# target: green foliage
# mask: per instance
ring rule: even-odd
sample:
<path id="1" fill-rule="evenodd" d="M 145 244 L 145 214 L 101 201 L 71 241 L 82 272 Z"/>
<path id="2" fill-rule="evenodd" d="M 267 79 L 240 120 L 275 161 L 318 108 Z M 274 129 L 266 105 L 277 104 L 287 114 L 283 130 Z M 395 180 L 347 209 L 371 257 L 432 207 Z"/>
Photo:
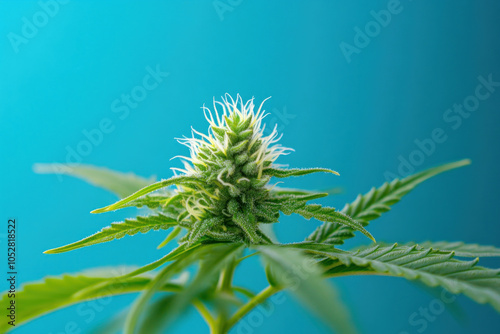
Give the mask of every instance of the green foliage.
<path id="1" fill-rule="evenodd" d="M 141 291 L 150 283 L 152 277 L 141 276 L 123 280 L 118 283 L 112 280 L 114 276 L 121 275 L 130 269 L 117 267 L 119 268 L 104 268 L 100 269 L 73 275 L 66 274 L 59 277 L 46 277 L 43 281 L 33 283 L 25 284 L 20 292 L 16 293 L 16 303 L 23 306 L 17 308 L 16 321 L 17 325 L 22 324 L 43 314 L 78 303 L 96 298 L 134 292 Z M 182 287 L 169 283 L 161 287 L 161 291 L 173 291 L 178 290 Z M 89 294 L 83 295 L 79 293 L 91 287 L 96 286 L 103 283 L 99 289 Z M 10 326 L 5 320 L 0 323 L 0 332 L 6 332 Z M 1 305 L 7 305 L 10 299 L 5 294 L 1 301 Z"/>
<path id="2" fill-rule="evenodd" d="M 314 218 L 327 223 L 340 225 L 351 230 L 359 231 L 361 232 L 373 241 L 376 241 L 373 237 L 358 221 L 354 220 L 347 215 L 341 212 L 337 212 L 334 208 L 326 207 L 322 207 L 319 205 L 307 205 L 292 211 L 301 215 L 307 219 Z"/>
<path id="3" fill-rule="evenodd" d="M 140 333 L 152 333 L 161 332 L 162 329 L 172 323 L 196 299 L 200 299 L 211 290 L 217 288 L 210 283 L 215 282 L 222 270 L 233 262 L 238 254 L 242 251 L 244 245 L 237 243 L 217 243 L 204 246 L 197 249 L 197 253 L 194 254 L 193 259 L 200 261 L 200 268 L 194 280 L 187 285 L 183 291 L 167 299 L 165 303 L 160 303 L 160 305 L 168 305 L 167 311 L 162 317 L 158 317 L 156 312 L 150 312 L 145 319 L 141 328 Z M 130 334 L 134 333 L 133 330 L 125 333 Z M 233 291 L 226 291 L 227 294 Z"/>
<path id="4" fill-rule="evenodd" d="M 164 240 L 159 244 L 157 248 L 159 249 L 163 247 L 173 240 L 182 232 L 182 228 L 181 228 L 178 226 L 177 226 L 170 232 Z"/>
<path id="5" fill-rule="evenodd" d="M 479 260 L 478 258 L 470 261 L 462 261 L 454 259 L 454 252 L 444 251 L 437 249 L 420 247 L 416 245 L 412 246 L 399 246 L 395 244 L 391 246 L 382 246 L 376 245 L 365 250 L 353 252 L 324 251 L 312 250 L 313 253 L 327 257 L 330 260 L 324 260 L 323 264 L 326 268 L 327 275 L 332 276 L 362 274 L 380 274 L 403 277 L 410 280 L 418 280 L 431 287 L 440 286 L 455 294 L 462 293 L 479 303 L 489 303 L 500 313 L 500 270 L 494 270 L 476 266 Z"/>
<path id="6" fill-rule="evenodd" d="M 332 329 L 336 330 L 340 333 L 356 333 L 355 326 L 351 321 L 351 317 L 346 307 L 341 301 L 336 291 L 322 277 L 323 271 L 313 258 L 307 257 L 295 249 L 288 249 L 275 246 L 264 246 L 257 246 L 265 261 L 271 268 L 271 272 L 273 272 L 274 279 L 270 282 L 271 286 L 276 286 L 280 288 L 287 288 L 305 305 L 324 320 Z"/>
<path id="7" fill-rule="evenodd" d="M 266 168 L 263 172 L 264 175 L 270 176 L 278 178 L 285 178 L 293 176 L 301 176 L 313 173 L 321 172 L 332 173 L 338 175 L 340 175 L 338 173 L 332 170 L 323 168 L 319 168 L 297 169 L 284 169 L 270 168 Z"/>
<path id="8" fill-rule="evenodd" d="M 364 195 L 358 195 L 355 201 L 345 206 L 341 212 L 351 217 L 356 220 L 363 226 L 367 226 L 369 222 L 378 218 L 384 213 L 390 210 L 390 207 L 400 201 L 403 196 L 407 194 L 417 186 L 426 180 L 441 173 L 470 164 L 470 160 L 466 159 L 436 167 L 407 177 L 401 180 L 396 179 L 389 183 L 387 182 L 378 188 L 372 188 L 369 192 Z M 352 228 L 343 225 L 335 222 L 327 222 L 316 229 L 307 239 L 319 243 L 327 243 L 335 245 L 339 245 L 343 244 L 345 240 L 354 236 Z"/>
<path id="9" fill-rule="evenodd" d="M 174 169 L 183 174 L 151 184 L 141 177 L 89 166 L 37 165 L 34 170 L 44 173 L 62 173 L 85 179 L 91 183 L 115 192 L 122 200 L 91 212 L 102 213 L 129 207 L 147 208 L 152 211 L 146 216 L 114 223 L 93 235 L 74 243 L 47 251 L 47 253 L 59 253 L 153 230 L 160 231 L 173 228 L 158 248 L 177 242 L 172 250 L 153 262 L 132 270 L 106 270 L 102 273 L 66 275 L 56 278 L 46 278 L 43 282 L 26 284 L 17 294 L 19 324 L 60 308 L 99 297 L 132 292 L 141 292 L 124 321 L 125 333 L 157 333 L 168 327 L 191 306 L 202 315 L 213 334 L 226 333 L 255 308 L 280 291 L 288 290 L 332 328 L 341 333 L 356 332 L 349 313 L 336 292 L 325 279 L 349 275 L 374 275 L 397 276 L 433 287 L 442 287 L 453 293 L 461 293 L 480 303 L 489 304 L 500 312 L 500 270 L 479 267 L 477 257 L 500 256 L 499 248 L 459 242 L 425 242 L 419 245 L 376 244 L 349 251 L 336 248 L 358 231 L 374 240 L 366 228 L 371 221 L 378 218 L 422 182 L 440 173 L 470 164 L 468 159 L 432 168 L 401 180 L 397 179 L 358 197 L 341 211 L 310 202 L 325 197 L 330 193 L 275 187 L 269 183 L 272 177 L 279 178 L 302 176 L 316 172 L 337 173 L 327 168 L 281 169 L 275 163 L 276 158 L 291 151 L 279 145 L 276 130 L 264 137 L 262 104 L 256 111 L 252 100 L 246 102 L 226 96 L 222 103 L 214 102 L 214 111 L 203 108 L 211 129 L 206 135 L 193 130 L 193 137 L 180 139 L 190 150 L 190 157 L 182 157 L 185 169 Z M 297 214 L 308 220 L 313 218 L 323 222 L 305 241 L 283 245 L 270 236 L 270 226 L 279 221 L 282 213 L 286 215 Z M 261 256 L 270 285 L 257 293 L 233 284 L 233 276 L 241 263 L 252 256 Z M 475 258 L 469 261 L 457 260 L 454 256 Z M 3 321 L 0 332 L 10 329 Z M 9 301 L 6 293 L 1 302 Z"/>
<path id="10" fill-rule="evenodd" d="M 168 262 L 176 260 L 183 257 L 187 253 L 191 251 L 196 248 L 200 247 L 200 244 L 197 244 L 189 246 L 185 243 L 180 245 L 176 248 L 161 258 L 144 266 L 133 271 L 119 278 L 127 278 L 137 276 L 151 271 L 159 267 Z"/>
<path id="11" fill-rule="evenodd" d="M 177 225 L 177 220 L 161 214 L 144 217 L 139 216 L 134 219 L 127 219 L 123 222 L 117 223 L 113 223 L 109 226 L 94 234 L 77 242 L 68 245 L 45 251 L 46 254 L 53 254 L 65 252 L 83 247 L 114 240 L 122 238 L 126 235 L 134 235 L 138 233 L 146 233 L 151 230 L 168 229 Z"/>
<path id="12" fill-rule="evenodd" d="M 118 197 L 123 198 L 140 189 L 148 185 L 155 180 L 155 176 L 148 179 L 138 176 L 132 173 L 124 173 L 110 170 L 106 168 L 89 165 L 79 164 L 64 164 L 54 163 L 52 164 L 35 164 L 33 168 L 36 173 L 45 174 L 56 174 L 73 176 L 81 179 L 91 184 L 105 189 L 115 193 Z"/>
<path id="13" fill-rule="evenodd" d="M 92 211 L 91 213 L 101 213 L 105 212 L 114 211 L 128 206 L 129 203 L 137 199 L 154 191 L 173 185 L 192 185 L 198 181 L 195 177 L 181 176 L 173 177 L 169 179 L 160 181 L 147 186 L 120 200 L 115 203 L 105 207 L 98 209 Z"/>
<path id="14" fill-rule="evenodd" d="M 462 257 L 500 257 L 500 249 L 493 246 L 486 246 L 475 244 L 467 244 L 463 242 L 449 242 L 443 241 L 437 242 L 425 241 L 427 242 L 418 243 L 419 246 L 426 248 L 431 248 L 438 249 L 442 251 L 449 251 L 454 252 L 455 256 Z M 408 243 L 409 246 L 416 244 L 414 243 Z"/>
<path id="15" fill-rule="evenodd" d="M 148 287 L 135 302 L 126 320 L 125 329 L 125 334 L 133 334 L 138 323 L 142 310 L 146 307 L 148 302 L 151 298 L 160 288 L 160 287 L 176 274 L 180 273 L 183 270 L 196 261 L 197 250 L 203 250 L 203 248 L 198 248 L 183 252 L 183 253 L 178 256 L 176 261 L 165 267 L 151 282 Z"/>

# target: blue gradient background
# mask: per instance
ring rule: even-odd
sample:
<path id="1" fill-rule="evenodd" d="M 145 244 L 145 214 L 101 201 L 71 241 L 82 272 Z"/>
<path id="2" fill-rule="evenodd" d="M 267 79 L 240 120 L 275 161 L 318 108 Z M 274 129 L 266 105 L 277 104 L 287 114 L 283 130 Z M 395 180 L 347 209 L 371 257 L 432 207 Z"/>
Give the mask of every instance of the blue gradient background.
<path id="1" fill-rule="evenodd" d="M 165 233 L 155 232 L 58 255 L 44 255 L 41 251 L 80 239 L 115 221 L 134 214 L 134 210 L 98 215 L 88 214 L 93 209 L 116 200 L 113 195 L 72 178 L 33 174 L 32 167 L 35 162 L 65 162 L 68 146 L 75 150 L 84 137 L 82 131 L 97 128 L 101 120 L 108 117 L 115 127 L 81 162 L 149 176 L 170 177 L 170 168 L 180 163 L 168 159 L 187 151 L 172 138 L 190 134 L 190 125 L 203 131 L 207 128 L 200 107 L 226 92 L 256 99 L 257 103 L 268 96 L 269 124 L 276 123 L 284 133 L 282 143 L 297 151 L 279 161 L 294 166 L 323 166 L 337 169 L 342 176 L 315 175 L 289 181 L 286 185 L 309 188 L 342 187 L 344 192 L 323 202 L 339 207 L 371 187 L 383 183 L 387 170 L 397 174 L 400 155 L 406 159 L 417 147 L 413 141 L 427 139 L 435 128 L 442 128 L 448 137 L 417 169 L 421 169 L 464 158 L 471 158 L 474 165 L 445 174 L 421 186 L 382 218 L 370 225 L 370 231 L 381 241 L 461 240 L 500 246 L 497 208 L 500 197 L 499 150 L 500 90 L 493 94 L 455 131 L 443 119 L 444 111 L 473 94 L 480 75 L 500 82 L 500 4 L 496 1 L 401 1 L 402 11 L 348 63 L 339 46 L 342 41 L 353 45 L 355 29 L 373 20 L 370 11 L 386 9 L 388 1 L 236 1 L 219 17 L 212 1 L 69 1 L 16 53 L 9 40 L 9 33 L 21 34 L 23 16 L 31 20 L 42 8 L 34 1 L 0 1 L 0 92 L 1 220 L 14 216 L 18 221 L 20 282 L 92 267 L 123 264 L 141 265 L 159 258 L 166 250 L 155 250 Z M 421 307 L 428 307 L 434 297 L 402 279 L 377 277 L 340 278 L 336 282 L 362 333 L 417 333 L 423 327 L 410 324 L 409 317 Z M 86 314 L 80 315 L 74 306 L 41 318 L 17 329 L 16 333 L 64 333 L 67 322 L 75 322 L 81 333 L 87 333 L 132 301 L 132 296 L 114 297 L 110 305 L 85 305 Z M 477 304 L 460 295 L 453 304 L 468 314 L 468 320 L 456 321 L 448 310 L 427 323 L 424 333 L 498 333 L 500 318 L 491 307 Z M 328 329 L 289 296 L 254 333 L 328 333 Z M 148 66 L 157 66 L 171 74 L 122 120 L 112 111 L 111 102 L 141 83 Z M 286 216 L 276 229 L 282 241 L 300 240 L 319 224 Z M 257 261 L 251 261 L 237 273 L 237 281 L 259 289 L 265 282 Z M 192 311 L 175 328 L 174 333 L 203 333 L 207 331 L 200 317 Z M 275 116 L 284 112 L 291 116 L 284 121 Z M 498 261 L 488 260 L 482 263 L 499 267 Z"/>

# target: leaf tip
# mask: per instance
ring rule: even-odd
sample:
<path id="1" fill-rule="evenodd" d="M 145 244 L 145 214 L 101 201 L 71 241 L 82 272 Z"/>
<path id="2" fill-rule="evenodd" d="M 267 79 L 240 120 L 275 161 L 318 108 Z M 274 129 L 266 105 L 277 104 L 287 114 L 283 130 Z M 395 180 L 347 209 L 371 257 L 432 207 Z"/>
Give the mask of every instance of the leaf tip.
<path id="1" fill-rule="evenodd" d="M 32 169 L 34 173 L 40 174 L 42 169 L 43 169 L 43 165 L 40 163 L 35 163 L 32 165 Z"/>
<path id="2" fill-rule="evenodd" d="M 108 207 L 102 207 L 104 208 L 99 208 L 91 211 L 91 212 L 89 213 L 94 214 L 102 213 L 110 211 Z"/>

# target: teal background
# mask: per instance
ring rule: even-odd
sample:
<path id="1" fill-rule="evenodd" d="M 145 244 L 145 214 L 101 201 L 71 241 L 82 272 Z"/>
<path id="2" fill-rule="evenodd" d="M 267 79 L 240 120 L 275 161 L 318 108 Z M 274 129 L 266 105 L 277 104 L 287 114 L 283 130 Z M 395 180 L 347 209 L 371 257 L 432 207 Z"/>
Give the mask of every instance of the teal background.
<path id="1" fill-rule="evenodd" d="M 113 195 L 72 178 L 33 174 L 32 165 L 37 162 L 66 162 L 68 150 L 76 150 L 86 138 L 83 132 L 98 128 L 103 119 L 110 119 L 112 131 L 105 133 L 80 161 L 146 176 L 170 177 L 170 167 L 180 167 L 179 161 L 168 159 L 187 151 L 173 139 L 190 133 L 190 126 L 205 132 L 207 126 L 200 107 L 227 92 L 248 99 L 255 95 L 256 103 L 271 95 L 265 106 L 271 114 L 267 119 L 270 126 L 276 123 L 283 134 L 282 144 L 297 150 L 279 162 L 299 167 L 325 166 L 338 170 L 342 176 L 314 175 L 287 182 L 289 186 L 310 188 L 342 187 L 344 192 L 323 202 L 337 207 L 387 180 L 387 171 L 397 175 L 401 157 L 407 160 L 418 148 L 414 141 L 428 139 L 436 128 L 442 129 L 447 138 L 414 169 L 418 170 L 462 158 L 472 158 L 473 165 L 445 174 L 419 187 L 384 217 L 370 225 L 369 231 L 381 241 L 455 240 L 500 246 L 497 207 L 500 200 L 499 148 L 500 90 L 491 94 L 456 130 L 442 118 L 446 110 L 474 93 L 480 75 L 500 82 L 500 3 L 496 1 L 400 1 L 400 12 L 348 61 L 340 49 L 341 42 L 354 45 L 355 27 L 364 28 L 373 18 L 370 12 L 387 9 L 389 1 L 116 1 L 69 1 L 59 6 L 31 38 L 15 48 L 11 33 L 21 36 L 25 18 L 32 23 L 34 14 L 43 23 L 42 2 L 1 0 L 0 5 L 0 92 L 1 220 L 18 219 L 18 270 L 21 283 L 98 266 L 146 264 L 162 256 L 166 250 L 155 250 L 165 234 L 154 232 L 58 255 L 43 255 L 42 251 L 80 239 L 113 222 L 135 214 L 134 210 L 98 215 L 88 212 L 116 200 Z M 435 304 L 434 297 L 402 279 L 377 277 L 340 278 L 336 282 L 362 333 L 498 333 L 500 317 L 491 307 L 477 304 L 460 295 L 450 308 L 461 307 L 468 320 L 456 321 L 449 310 L 427 319 L 419 315 L 410 323 L 411 314 Z M 133 301 L 132 296 L 114 297 L 108 305 L 85 303 L 83 308 L 71 307 L 43 317 L 14 331 L 18 333 L 87 333 Z M 288 295 L 285 301 L 252 330 L 236 329 L 233 333 L 325 333 L 329 330 Z M 157 67 L 170 74 L 121 120 L 125 111 L 114 112 L 112 103 L 141 83 L 149 67 Z M 276 229 L 281 241 L 301 240 L 319 223 L 286 216 Z M 237 280 L 258 289 L 265 281 L 257 262 L 252 260 L 238 272 Z M 172 333 L 207 333 L 201 318 L 193 312 L 180 321 Z M 496 259 L 481 263 L 498 267 Z M 5 233 L 0 240 L 5 248 Z M 368 242 L 361 236 L 357 243 Z"/>

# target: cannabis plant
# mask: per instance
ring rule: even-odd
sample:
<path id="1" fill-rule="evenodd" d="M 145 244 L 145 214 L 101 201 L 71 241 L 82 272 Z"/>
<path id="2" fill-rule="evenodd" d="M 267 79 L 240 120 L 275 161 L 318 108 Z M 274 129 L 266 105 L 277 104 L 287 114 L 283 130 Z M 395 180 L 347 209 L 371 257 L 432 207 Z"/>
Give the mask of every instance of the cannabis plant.
<path id="1" fill-rule="evenodd" d="M 226 333 L 254 309 L 282 290 L 288 290 L 336 332 L 353 334 L 356 330 L 348 313 L 327 279 L 349 275 L 374 275 L 397 276 L 433 287 L 441 287 L 454 294 L 463 294 L 479 303 L 487 303 L 500 312 L 500 271 L 477 266 L 478 257 L 500 256 L 499 248 L 456 242 L 430 242 L 402 244 L 377 243 L 366 229 L 370 222 L 378 218 L 418 185 L 437 174 L 470 164 L 467 159 L 430 169 L 402 179 L 396 179 L 359 196 L 340 210 L 312 202 L 329 193 L 277 187 L 273 180 L 302 176 L 313 173 L 338 173 L 326 168 L 290 169 L 276 163 L 276 159 L 292 150 L 278 144 L 279 139 L 276 128 L 266 136 L 262 103 L 256 111 L 253 99 L 244 103 L 239 95 L 235 101 L 227 94 L 220 102 L 214 101 L 213 110 L 202 107 L 210 128 L 207 134 L 192 130 L 192 136 L 178 140 L 189 148 L 189 155 L 180 157 L 184 165 L 182 169 L 173 168 L 175 176 L 156 182 L 132 175 L 89 166 L 37 165 L 36 171 L 71 174 L 114 192 L 122 199 L 91 213 L 104 213 L 128 207 L 147 208 L 148 214 L 115 223 L 90 236 L 71 244 L 48 250 L 47 254 L 61 253 L 153 230 L 169 232 L 159 248 L 172 243 L 176 247 L 159 259 L 142 267 L 108 269 L 46 278 L 43 282 L 27 284 L 17 295 L 18 324 L 59 308 L 85 301 L 111 295 L 141 292 L 120 323 L 125 334 L 161 332 L 189 308 L 194 307 L 206 321 L 211 333 Z M 271 226 L 283 215 L 297 214 L 307 220 L 314 219 L 324 222 L 306 238 L 295 243 L 280 243 L 272 234 Z M 260 256 L 269 285 L 257 293 L 233 283 L 233 275 L 243 261 L 254 256 Z M 370 244 L 350 251 L 339 247 L 358 233 L 365 235 Z M 5 321 L 0 324 L 2 331 L 10 329 Z"/>

